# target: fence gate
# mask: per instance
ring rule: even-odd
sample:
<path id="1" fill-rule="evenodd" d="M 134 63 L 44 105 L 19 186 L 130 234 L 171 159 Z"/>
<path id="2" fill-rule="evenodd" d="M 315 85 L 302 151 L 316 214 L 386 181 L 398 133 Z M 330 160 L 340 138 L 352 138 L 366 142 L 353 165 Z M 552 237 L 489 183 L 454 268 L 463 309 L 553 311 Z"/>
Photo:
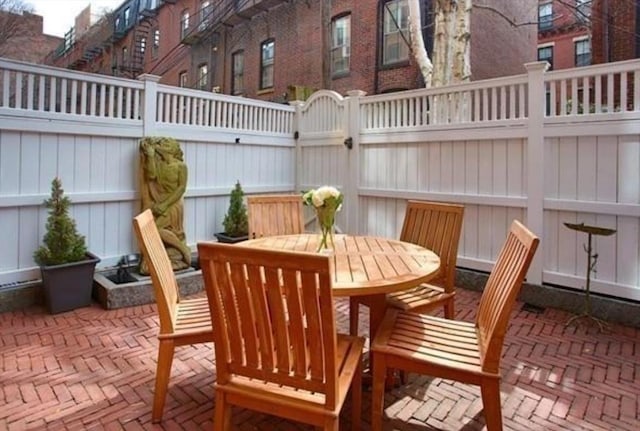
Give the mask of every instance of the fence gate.
<path id="1" fill-rule="evenodd" d="M 357 226 L 357 187 L 351 172 L 357 172 L 357 166 L 352 165 L 356 160 L 353 153 L 353 139 L 349 137 L 349 118 L 348 99 L 333 91 L 327 90 L 316 91 L 304 104 L 298 104 L 297 183 L 300 190 L 306 190 L 324 185 L 331 185 L 336 187 L 346 194 L 342 209 L 337 215 L 337 231 L 355 233 Z M 313 215 L 313 211 L 307 211 L 308 221 Z M 308 229 L 313 229 L 315 225 L 308 225 Z"/>

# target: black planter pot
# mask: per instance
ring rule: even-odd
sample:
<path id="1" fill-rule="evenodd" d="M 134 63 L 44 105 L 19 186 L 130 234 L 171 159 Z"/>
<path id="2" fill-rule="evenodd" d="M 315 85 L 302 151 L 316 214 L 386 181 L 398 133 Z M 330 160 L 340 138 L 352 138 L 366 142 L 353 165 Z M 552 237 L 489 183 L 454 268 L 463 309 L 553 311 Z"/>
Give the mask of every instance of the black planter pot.
<path id="1" fill-rule="evenodd" d="M 240 236 L 232 237 L 234 236 L 229 236 L 225 233 L 214 233 L 215 237 L 217 238 L 218 242 L 224 243 L 228 243 L 232 244 L 244 241 L 248 239 L 248 235 Z"/>
<path id="2" fill-rule="evenodd" d="M 93 277 L 96 264 L 100 261 L 99 257 L 87 252 L 87 259 L 80 261 L 71 263 L 49 266 L 41 266 L 42 280 L 46 306 L 50 313 L 54 314 L 71 310 L 90 305 L 92 299 Z"/>

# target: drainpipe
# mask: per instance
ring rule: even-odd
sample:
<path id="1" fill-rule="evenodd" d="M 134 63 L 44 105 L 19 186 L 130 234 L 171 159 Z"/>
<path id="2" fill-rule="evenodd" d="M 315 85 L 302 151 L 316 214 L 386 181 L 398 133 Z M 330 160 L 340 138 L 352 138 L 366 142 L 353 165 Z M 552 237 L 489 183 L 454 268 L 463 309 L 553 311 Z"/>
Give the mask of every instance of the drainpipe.
<path id="1" fill-rule="evenodd" d="M 376 37 L 377 43 L 374 44 L 376 52 L 375 53 L 375 64 L 373 78 L 373 94 L 378 94 L 379 86 L 379 77 L 380 57 L 382 37 L 382 30 L 380 25 L 376 25 L 377 30 L 376 33 Z M 383 18 L 383 11 L 384 5 L 380 3 L 381 6 L 378 7 L 377 23 L 380 23 Z"/>
<path id="2" fill-rule="evenodd" d="M 610 18 L 609 9 L 609 0 L 603 0 L 603 12 L 605 16 L 603 22 L 603 51 L 606 56 L 605 63 L 611 62 L 610 43 L 610 27 L 609 22 Z"/>

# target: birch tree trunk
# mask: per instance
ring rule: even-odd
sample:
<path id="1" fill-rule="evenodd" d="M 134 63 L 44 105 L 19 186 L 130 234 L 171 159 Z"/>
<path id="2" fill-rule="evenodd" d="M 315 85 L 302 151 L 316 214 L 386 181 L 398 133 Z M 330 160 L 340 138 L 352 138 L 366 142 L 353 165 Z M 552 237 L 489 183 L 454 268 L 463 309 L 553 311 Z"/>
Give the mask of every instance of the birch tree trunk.
<path id="1" fill-rule="evenodd" d="M 435 23 L 433 57 L 433 73 L 432 86 L 440 86 L 467 81 L 470 77 L 469 51 L 470 43 L 470 17 L 472 0 L 435 0 Z"/>
<path id="2" fill-rule="evenodd" d="M 414 54 L 417 63 L 424 81 L 426 88 L 430 87 L 432 82 L 433 66 L 425 47 L 421 29 L 421 25 L 420 4 L 419 0 L 408 0 L 409 18 L 409 29 L 411 45 L 411 50 Z"/>

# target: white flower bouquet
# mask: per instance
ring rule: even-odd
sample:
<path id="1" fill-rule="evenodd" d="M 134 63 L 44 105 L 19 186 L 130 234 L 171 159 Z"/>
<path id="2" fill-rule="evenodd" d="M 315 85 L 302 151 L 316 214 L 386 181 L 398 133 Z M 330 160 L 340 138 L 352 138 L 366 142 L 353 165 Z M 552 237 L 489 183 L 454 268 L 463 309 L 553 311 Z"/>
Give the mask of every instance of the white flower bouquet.
<path id="1" fill-rule="evenodd" d="M 316 189 L 313 189 L 303 193 L 302 198 L 304 205 L 311 206 L 315 209 L 318 221 L 321 231 L 321 237 L 318 246 L 318 251 L 329 248 L 328 240 L 333 248 L 333 235 L 335 220 L 335 213 L 341 209 L 343 199 L 343 195 L 339 190 L 332 186 L 323 186 Z"/>

